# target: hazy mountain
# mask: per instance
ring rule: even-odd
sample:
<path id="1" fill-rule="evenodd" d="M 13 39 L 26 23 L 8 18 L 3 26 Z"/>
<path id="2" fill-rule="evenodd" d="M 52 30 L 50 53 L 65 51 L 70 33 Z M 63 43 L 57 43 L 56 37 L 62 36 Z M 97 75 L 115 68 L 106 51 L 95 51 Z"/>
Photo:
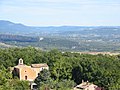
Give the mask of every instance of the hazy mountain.
<path id="1" fill-rule="evenodd" d="M 9 34 L 13 34 L 26 35 L 41 35 L 42 33 L 42 35 L 46 34 L 44 35 L 49 34 L 55 34 L 53 35 L 58 34 L 62 35 L 67 34 L 81 34 L 85 35 L 92 34 L 103 35 L 120 34 L 120 27 L 118 26 L 95 26 L 97 27 L 93 26 L 89 27 L 85 26 L 67 26 L 53 27 L 54 26 L 46 27 L 41 27 L 25 26 L 26 25 L 10 22 L 11 21 L 0 20 L 0 33 L 6 34 L 5 33 Z"/>
<path id="2" fill-rule="evenodd" d="M 48 49 L 57 48 L 61 50 L 81 51 L 117 51 L 115 50 L 120 51 L 120 26 L 90 26 L 92 27 L 84 26 L 68 26 L 52 27 L 54 26 L 46 27 L 40 27 L 26 26 L 22 24 L 13 23 L 9 21 L 0 20 L 0 41 L 2 45 L 6 45 L 21 46 L 27 46 L 32 45 L 30 46 L 38 47 L 44 49 Z"/>

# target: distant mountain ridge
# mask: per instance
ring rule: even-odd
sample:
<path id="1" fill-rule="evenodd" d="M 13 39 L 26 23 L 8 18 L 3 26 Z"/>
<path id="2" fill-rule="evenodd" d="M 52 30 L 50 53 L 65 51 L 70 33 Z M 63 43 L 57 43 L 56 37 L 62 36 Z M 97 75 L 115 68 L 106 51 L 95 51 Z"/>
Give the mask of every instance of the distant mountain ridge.
<path id="1" fill-rule="evenodd" d="M 0 33 L 3 34 L 10 34 L 25 35 L 41 35 L 41 33 L 44 34 L 49 34 L 47 33 L 52 34 L 70 34 L 68 33 L 77 34 L 75 33 L 79 34 L 77 33 L 84 34 L 120 34 L 120 26 L 89 26 L 91 27 L 85 26 L 62 26 L 56 27 L 52 26 L 46 27 L 38 27 L 28 26 L 22 25 L 24 24 L 9 22 L 11 21 L 0 20 Z"/>
<path id="2" fill-rule="evenodd" d="M 22 24 L 19 24 L 13 23 L 9 21 L 0 20 L 0 33 L 4 33 L 13 34 L 18 34 L 22 32 L 28 32 L 28 31 L 30 28 Z"/>
<path id="3" fill-rule="evenodd" d="M 65 51 L 94 51 L 92 52 L 100 51 L 98 52 L 107 51 L 116 51 L 120 52 L 120 26 L 89 26 L 91 27 L 85 26 L 62 26 L 54 27 L 56 26 L 42 27 L 26 26 L 24 25 L 19 23 L 15 23 L 8 21 L 0 20 L 0 47 L 6 47 L 13 46 L 22 47 L 31 46 L 43 49 L 44 50 L 49 50 L 55 48 Z"/>

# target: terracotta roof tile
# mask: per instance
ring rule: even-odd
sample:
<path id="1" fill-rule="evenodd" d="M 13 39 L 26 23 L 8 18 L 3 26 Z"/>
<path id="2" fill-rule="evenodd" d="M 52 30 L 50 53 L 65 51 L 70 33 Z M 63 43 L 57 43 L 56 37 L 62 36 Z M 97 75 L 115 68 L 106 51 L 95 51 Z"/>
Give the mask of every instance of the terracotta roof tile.
<path id="1" fill-rule="evenodd" d="M 36 68 L 44 67 L 48 67 L 49 66 L 45 63 L 41 64 L 31 64 L 31 67 Z"/>

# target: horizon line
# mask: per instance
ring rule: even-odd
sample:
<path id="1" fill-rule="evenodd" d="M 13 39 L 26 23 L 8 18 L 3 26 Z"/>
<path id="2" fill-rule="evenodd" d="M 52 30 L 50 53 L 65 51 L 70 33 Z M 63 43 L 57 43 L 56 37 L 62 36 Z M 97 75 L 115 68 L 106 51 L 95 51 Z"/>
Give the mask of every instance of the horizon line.
<path id="1" fill-rule="evenodd" d="M 35 25 L 29 25 L 19 22 L 15 22 L 13 21 L 0 19 L 0 21 L 4 21 L 16 24 L 20 24 L 25 26 L 34 27 L 120 27 L 120 25 L 39 25 L 41 26 Z"/>

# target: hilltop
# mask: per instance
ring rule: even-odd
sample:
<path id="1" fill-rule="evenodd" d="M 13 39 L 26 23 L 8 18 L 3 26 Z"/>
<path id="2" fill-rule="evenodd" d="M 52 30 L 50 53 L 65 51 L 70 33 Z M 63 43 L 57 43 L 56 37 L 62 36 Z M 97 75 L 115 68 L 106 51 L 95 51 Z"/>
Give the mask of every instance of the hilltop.
<path id="1" fill-rule="evenodd" d="M 18 46 L 22 47 L 31 46 L 41 48 L 44 50 L 48 50 L 56 48 L 63 51 L 73 51 L 78 52 L 82 51 L 99 52 L 119 52 L 120 50 L 120 30 L 120 26 L 56 26 L 40 27 L 30 26 L 22 25 L 24 24 L 9 22 L 11 21 L 0 20 L 0 42 L 4 43 L 8 45 Z"/>

